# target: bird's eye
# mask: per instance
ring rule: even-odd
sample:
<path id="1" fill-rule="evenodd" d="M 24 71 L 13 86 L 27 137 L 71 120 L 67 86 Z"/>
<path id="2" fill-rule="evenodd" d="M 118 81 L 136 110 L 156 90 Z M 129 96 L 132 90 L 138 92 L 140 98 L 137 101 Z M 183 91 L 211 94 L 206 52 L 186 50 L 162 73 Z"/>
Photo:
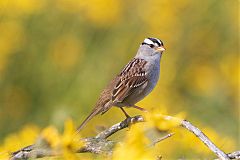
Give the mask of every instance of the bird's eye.
<path id="1" fill-rule="evenodd" d="M 152 44 L 148 45 L 152 48 L 155 46 Z"/>

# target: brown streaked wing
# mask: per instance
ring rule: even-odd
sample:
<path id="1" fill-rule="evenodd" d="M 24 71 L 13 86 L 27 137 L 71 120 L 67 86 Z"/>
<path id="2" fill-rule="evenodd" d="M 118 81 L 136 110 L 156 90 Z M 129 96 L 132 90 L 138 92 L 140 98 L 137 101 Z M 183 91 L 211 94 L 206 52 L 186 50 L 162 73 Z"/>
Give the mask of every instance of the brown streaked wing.
<path id="1" fill-rule="evenodd" d="M 144 68 L 147 62 L 146 61 L 142 59 L 138 59 L 134 58 L 133 60 L 129 62 L 126 66 L 121 72 L 118 76 L 119 76 L 119 79 L 114 88 L 112 94 L 112 102 L 121 102 L 128 96 L 137 88 L 141 86 L 147 82 L 146 74 Z"/>

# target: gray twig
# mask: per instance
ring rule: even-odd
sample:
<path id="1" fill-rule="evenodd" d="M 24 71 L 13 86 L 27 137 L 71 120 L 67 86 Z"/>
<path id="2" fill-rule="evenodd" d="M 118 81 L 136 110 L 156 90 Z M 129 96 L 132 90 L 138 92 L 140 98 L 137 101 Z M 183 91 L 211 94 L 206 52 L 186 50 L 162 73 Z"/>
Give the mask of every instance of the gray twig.
<path id="1" fill-rule="evenodd" d="M 114 125 L 108 129 L 104 130 L 104 131 L 99 133 L 95 138 L 104 139 L 108 138 L 108 137 L 122 129 L 129 127 L 130 124 L 132 124 L 140 122 L 144 122 L 144 118 L 140 115 L 138 115 L 134 117 L 129 117 L 127 118 L 123 121 Z"/>
<path id="2" fill-rule="evenodd" d="M 85 145 L 78 150 L 77 149 L 77 153 L 89 152 L 99 154 L 105 153 L 106 154 L 111 154 L 114 146 L 116 143 L 115 141 L 107 140 L 107 138 L 118 131 L 130 126 L 131 124 L 136 123 L 143 122 L 144 118 L 141 116 L 136 116 L 134 117 L 130 117 L 119 123 L 118 123 L 103 131 L 94 137 L 86 138 L 82 139 Z M 193 125 L 188 121 L 186 120 L 182 120 L 181 122 L 181 126 L 185 128 L 189 131 L 196 135 L 211 151 L 215 153 L 218 158 L 222 160 L 236 159 L 240 159 L 240 151 L 236 151 L 228 154 L 226 154 L 215 145 L 202 131 Z M 11 160 L 19 160 L 24 159 L 46 157 L 51 156 L 55 156 L 61 154 L 61 153 L 52 150 L 48 145 L 44 144 L 45 145 L 39 145 L 37 142 L 36 144 L 25 147 L 13 153 L 12 154 Z M 174 134 L 171 133 L 153 142 L 153 145 L 170 137 Z M 172 119 L 176 117 L 166 116 L 166 119 Z"/>
<path id="3" fill-rule="evenodd" d="M 155 140 L 150 146 L 150 147 L 154 146 L 158 143 L 174 135 L 176 133 L 170 133 L 166 135 Z"/>
<path id="4" fill-rule="evenodd" d="M 127 118 L 123 121 L 114 125 L 107 129 L 101 132 L 96 136 L 94 137 L 90 137 L 82 139 L 84 143 L 84 147 L 81 147 L 78 151 L 77 149 L 77 153 L 92 152 L 90 153 L 100 154 L 104 153 L 107 154 L 111 154 L 114 146 L 116 142 L 106 139 L 109 137 L 113 134 L 123 129 L 128 127 L 132 124 L 145 121 L 144 120 L 143 116 L 137 115 L 139 116 L 131 117 Z M 53 156 L 54 156 L 62 154 L 58 152 L 51 149 L 48 144 L 42 144 L 42 140 L 40 145 L 39 141 L 35 144 L 25 147 L 17 151 L 12 153 L 10 160 L 19 160 L 33 158 L 37 158 Z"/>
<path id="5" fill-rule="evenodd" d="M 187 120 L 183 120 L 181 123 L 181 126 L 185 128 L 197 136 L 211 151 L 215 153 L 218 158 L 222 160 L 228 160 L 230 159 L 227 154 L 226 154 L 215 145 L 202 131 L 193 125 L 188 121 Z"/>

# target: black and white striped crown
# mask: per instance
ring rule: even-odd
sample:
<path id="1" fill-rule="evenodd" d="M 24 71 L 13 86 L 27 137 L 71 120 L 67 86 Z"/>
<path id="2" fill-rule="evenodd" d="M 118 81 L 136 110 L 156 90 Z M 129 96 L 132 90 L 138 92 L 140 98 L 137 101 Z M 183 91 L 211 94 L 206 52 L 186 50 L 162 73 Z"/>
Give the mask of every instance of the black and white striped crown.
<path id="1" fill-rule="evenodd" d="M 152 49 L 154 47 L 158 47 L 163 46 L 163 42 L 160 40 L 156 38 L 146 38 L 142 43 L 142 45 L 149 45 Z"/>

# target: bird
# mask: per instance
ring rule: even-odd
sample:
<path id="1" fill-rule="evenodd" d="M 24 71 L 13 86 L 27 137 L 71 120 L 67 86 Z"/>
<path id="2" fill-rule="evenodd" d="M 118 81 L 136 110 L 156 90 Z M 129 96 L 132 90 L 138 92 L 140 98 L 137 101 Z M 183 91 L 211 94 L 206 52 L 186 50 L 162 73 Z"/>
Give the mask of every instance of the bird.
<path id="1" fill-rule="evenodd" d="M 153 90 L 157 83 L 159 79 L 160 73 L 160 61 L 162 56 L 162 52 L 166 50 L 163 43 L 160 39 L 154 38 L 148 37 L 150 38 L 145 38 L 143 42 L 141 43 L 136 55 L 121 71 L 117 76 L 115 76 L 101 93 L 92 111 L 81 124 L 77 129 L 77 133 L 81 131 L 84 126 L 95 116 L 99 114 L 103 114 L 108 111 L 111 107 L 116 106 L 114 107 L 119 107 L 127 118 L 130 117 L 127 113 L 122 107 L 132 107 L 140 110 L 145 112 L 145 109 L 134 105 L 141 100 L 149 94 Z"/>

